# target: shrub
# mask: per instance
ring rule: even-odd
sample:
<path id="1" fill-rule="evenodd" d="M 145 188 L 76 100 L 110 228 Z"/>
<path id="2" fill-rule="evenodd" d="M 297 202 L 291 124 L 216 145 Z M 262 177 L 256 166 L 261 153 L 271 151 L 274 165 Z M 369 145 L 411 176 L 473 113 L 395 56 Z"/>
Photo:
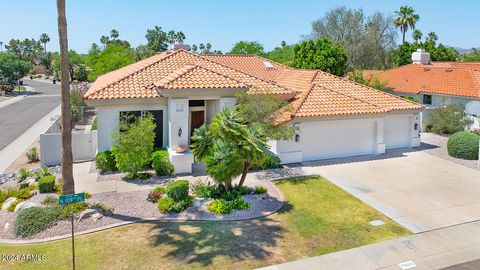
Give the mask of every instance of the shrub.
<path id="1" fill-rule="evenodd" d="M 154 188 L 153 191 L 160 194 L 166 194 L 166 190 L 165 188 L 161 186 L 158 186 Z"/>
<path id="2" fill-rule="evenodd" d="M 149 113 L 144 117 L 136 120 L 131 123 L 122 120 L 119 129 L 121 133 L 112 135 L 117 144 L 111 149 L 114 154 L 117 168 L 122 172 L 127 173 L 129 178 L 134 178 L 140 170 L 144 168 L 149 164 L 154 144 L 154 139 L 155 135 L 154 131 L 156 126 L 152 117 Z"/>
<path id="3" fill-rule="evenodd" d="M 25 200 L 31 197 L 30 192 L 31 191 L 27 188 L 21 188 L 23 189 L 18 189 L 15 193 L 14 197 L 16 197 L 16 198 Z"/>
<path id="4" fill-rule="evenodd" d="M 63 193 L 62 184 L 60 183 L 56 183 L 54 188 L 56 193 L 59 195 L 62 195 Z"/>
<path id="5" fill-rule="evenodd" d="M 33 163 L 39 161 L 39 157 L 38 152 L 36 147 L 34 147 L 27 151 L 26 156 L 28 160 L 28 163 Z"/>
<path id="6" fill-rule="evenodd" d="M 90 205 L 94 208 L 96 208 L 102 211 L 102 213 L 103 213 L 107 212 L 108 208 L 107 206 L 101 203 L 94 203 Z"/>
<path id="7" fill-rule="evenodd" d="M 222 200 L 214 199 L 211 203 L 207 205 L 207 209 L 212 213 L 216 214 L 217 215 L 222 215 L 229 214 L 231 211 L 231 209 L 229 205 L 226 201 Z"/>
<path id="8" fill-rule="evenodd" d="M 154 191 L 150 191 L 147 196 L 147 201 L 154 203 L 158 202 L 158 200 L 162 197 L 162 193 L 158 193 L 153 190 Z"/>
<path id="9" fill-rule="evenodd" d="M 170 209 L 175 202 L 172 198 L 168 197 L 163 197 L 158 200 L 158 208 L 161 213 L 165 213 L 169 212 Z"/>
<path id="10" fill-rule="evenodd" d="M 65 218 L 68 218 L 71 214 L 73 210 L 74 215 L 75 214 L 77 214 L 87 209 L 88 207 L 88 203 L 84 202 L 75 202 L 77 203 L 70 204 L 66 206 L 63 210 L 63 214 L 61 215 Z"/>
<path id="11" fill-rule="evenodd" d="M 204 183 L 200 181 L 198 181 L 192 184 L 192 194 L 196 196 L 196 197 L 205 198 L 211 198 L 213 193 L 212 191 L 214 187 L 209 184 L 211 183 Z"/>
<path id="12" fill-rule="evenodd" d="M 189 186 L 189 182 L 186 180 L 178 180 L 169 183 L 166 189 L 168 197 L 172 198 L 174 201 L 178 202 L 183 200 L 188 196 Z"/>
<path id="13" fill-rule="evenodd" d="M 90 199 L 92 196 L 90 193 L 86 192 L 84 193 L 85 199 Z"/>
<path id="14" fill-rule="evenodd" d="M 231 201 L 230 204 L 231 209 L 244 210 L 249 209 L 251 207 L 250 203 L 249 203 L 242 198 L 238 198 Z"/>
<path id="15" fill-rule="evenodd" d="M 151 158 L 152 162 L 152 166 L 158 176 L 169 175 L 173 175 L 174 173 L 174 169 L 173 165 L 170 161 L 167 150 L 158 150 L 154 152 L 153 151 Z"/>
<path id="16" fill-rule="evenodd" d="M 31 174 L 31 173 L 28 169 L 24 168 L 21 168 L 18 172 L 16 176 L 20 181 L 22 181 L 28 178 Z"/>
<path id="17" fill-rule="evenodd" d="M 111 151 L 106 151 L 97 153 L 95 160 L 96 167 L 103 172 L 110 171 L 115 171 L 116 167 L 115 158 Z"/>
<path id="18" fill-rule="evenodd" d="M 40 193 L 50 193 L 55 191 L 55 176 L 51 175 L 50 176 L 46 176 L 42 177 L 39 181 L 39 189 Z"/>
<path id="19" fill-rule="evenodd" d="M 14 212 L 15 209 L 18 204 L 26 200 L 21 199 L 17 199 L 16 201 L 11 204 L 10 205 L 7 209 L 7 211 L 12 212 Z"/>
<path id="20" fill-rule="evenodd" d="M 463 131 L 472 124 L 472 120 L 465 114 L 463 107 L 454 105 L 449 105 L 442 108 L 435 109 L 427 123 L 431 131 L 438 134 L 453 134 L 459 131 Z"/>
<path id="21" fill-rule="evenodd" d="M 252 164 L 252 169 L 267 169 L 278 168 L 282 168 L 281 161 L 279 157 L 273 154 L 268 154 L 265 159 L 261 162 Z"/>
<path id="22" fill-rule="evenodd" d="M 55 205 L 59 202 L 58 201 L 57 197 L 50 195 L 47 196 L 43 199 L 41 203 L 44 205 L 48 205 L 47 206 L 51 205 Z"/>
<path id="23" fill-rule="evenodd" d="M 30 236 L 42 231 L 54 225 L 60 219 L 62 214 L 60 208 L 56 207 L 52 208 L 36 207 L 33 207 L 21 210 L 16 219 L 15 224 L 15 232 L 17 236 L 24 237 Z"/>
<path id="24" fill-rule="evenodd" d="M 175 202 L 172 204 L 169 210 L 169 212 L 180 212 L 191 206 L 193 201 L 193 197 L 187 195 L 183 200 Z"/>
<path id="25" fill-rule="evenodd" d="M 470 160 L 474 160 L 478 159 L 479 145 L 479 136 L 475 134 L 470 132 L 460 131 L 450 136 L 448 140 L 447 147 L 448 152 L 450 156 L 458 158 Z"/>
<path id="26" fill-rule="evenodd" d="M 50 172 L 48 167 L 43 167 L 42 170 L 35 172 L 33 176 L 36 181 L 39 181 L 41 177 L 52 175 L 51 172 Z"/>
<path id="27" fill-rule="evenodd" d="M 256 186 L 254 189 L 253 193 L 256 194 L 262 194 L 267 192 L 267 188 L 262 186 Z"/>

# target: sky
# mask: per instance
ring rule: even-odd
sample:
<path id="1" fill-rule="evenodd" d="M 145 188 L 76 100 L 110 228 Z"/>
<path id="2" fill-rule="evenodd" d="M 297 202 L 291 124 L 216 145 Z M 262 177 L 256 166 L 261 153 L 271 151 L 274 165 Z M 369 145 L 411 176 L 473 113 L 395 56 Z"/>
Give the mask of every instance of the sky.
<path id="1" fill-rule="evenodd" d="M 411 5 L 421 17 L 416 27 L 425 34 L 431 31 L 436 32 L 441 43 L 452 46 L 465 48 L 480 47 L 480 0 L 459 0 L 455 1 L 433 0 L 410 1 L 382 0 L 346 0 L 340 1 L 316 0 L 239 0 L 235 1 L 219 0 L 129 0 L 66 0 L 68 28 L 69 48 L 85 54 L 93 43 L 100 44 L 99 40 L 102 35 L 108 35 L 112 28 L 119 30 L 121 39 L 127 40 L 134 46 L 146 43 L 145 35 L 146 30 L 157 25 L 166 31 L 172 30 L 185 32 L 186 37 L 185 44 L 212 43 L 212 49 L 228 52 L 235 42 L 242 40 L 256 40 L 263 44 L 267 51 L 279 46 L 283 39 L 289 44 L 298 42 L 302 36 L 311 33 L 311 23 L 324 15 L 326 11 L 339 6 L 356 9 L 361 7 L 368 16 L 377 10 L 392 16 L 401 5 Z M 13 38 L 38 38 L 41 33 L 47 33 L 52 40 L 47 46 L 47 50 L 58 50 L 56 0 L 0 0 L 0 41 L 6 43 Z M 411 31 L 406 35 L 411 41 Z"/>

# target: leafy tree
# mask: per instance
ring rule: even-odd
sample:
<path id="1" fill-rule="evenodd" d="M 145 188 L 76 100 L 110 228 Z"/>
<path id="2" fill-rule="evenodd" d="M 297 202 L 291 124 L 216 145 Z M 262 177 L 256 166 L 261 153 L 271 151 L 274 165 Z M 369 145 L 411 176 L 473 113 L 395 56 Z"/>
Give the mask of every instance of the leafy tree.
<path id="1" fill-rule="evenodd" d="M 458 57 L 458 52 L 453 48 L 447 48 L 441 43 L 437 46 L 434 42 L 430 42 L 421 42 L 417 44 L 411 44 L 407 42 L 401 44 L 394 50 L 393 55 L 395 64 L 400 66 L 412 63 L 411 57 L 413 52 L 414 52 L 418 49 L 423 49 L 430 53 L 431 59 L 433 61 L 455 61 Z"/>
<path id="2" fill-rule="evenodd" d="M 190 147 L 196 159 L 206 163 L 206 171 L 212 176 L 214 180 L 223 185 L 227 191 L 231 190 L 233 178 L 241 175 L 238 188 L 242 187 L 247 174 L 253 163 L 258 163 L 262 161 L 266 158 L 264 151 L 267 147 L 265 134 L 261 127 L 255 124 L 245 124 L 237 112 L 231 108 L 225 108 L 215 116 L 210 125 L 205 125 L 195 130 L 192 139 L 192 144 Z"/>
<path id="3" fill-rule="evenodd" d="M 69 77 L 71 81 L 75 80 L 82 81 L 86 80 L 87 75 L 85 69 L 85 65 L 86 57 L 80 54 L 73 50 L 69 50 L 71 51 L 68 51 L 69 62 L 68 67 Z M 53 69 L 56 72 L 60 72 L 60 66 L 61 58 L 58 54 L 54 60 Z"/>
<path id="4" fill-rule="evenodd" d="M 45 54 L 47 52 L 46 47 L 46 45 L 49 41 L 50 43 L 50 38 L 46 33 L 42 33 L 40 36 L 39 42 L 40 41 L 44 46 L 44 50 Z"/>
<path id="5" fill-rule="evenodd" d="M 327 38 L 315 41 L 310 40 L 299 43 L 294 47 L 294 58 L 292 66 L 297 68 L 312 69 L 317 69 L 334 74 L 338 76 L 342 76 L 346 69 L 347 57 L 341 45 L 335 45 Z"/>
<path id="6" fill-rule="evenodd" d="M 292 140 L 295 134 L 296 129 L 290 125 L 279 124 L 277 120 L 280 115 L 291 112 L 292 108 L 287 101 L 275 95 L 251 95 L 241 92 L 236 95 L 237 103 L 236 108 L 241 119 L 247 124 L 253 124 L 259 126 L 264 132 L 268 140 Z"/>
<path id="7" fill-rule="evenodd" d="M 18 80 L 27 75 L 30 70 L 33 67 L 31 63 L 23 60 L 19 59 L 19 57 L 13 53 L 9 52 L 2 52 L 0 55 L 0 77 L 10 83 L 14 83 Z"/>
<path id="8" fill-rule="evenodd" d="M 289 66 L 293 63 L 294 53 L 294 45 L 286 45 L 281 47 L 277 47 L 272 51 L 267 53 L 263 56 L 265 57 L 279 63 L 284 64 Z"/>
<path id="9" fill-rule="evenodd" d="M 12 39 L 5 47 L 8 51 L 16 54 L 21 60 L 28 61 L 34 64 L 38 64 L 40 57 L 43 53 L 43 49 L 40 42 L 33 39 L 26 39 L 22 40 L 16 39 Z"/>
<path id="10" fill-rule="evenodd" d="M 51 52 L 47 52 L 40 58 L 39 63 L 39 64 L 44 66 L 46 69 L 48 71 L 52 69 L 52 64 L 57 57 L 58 53 L 56 54 Z"/>
<path id="11" fill-rule="evenodd" d="M 386 84 L 389 82 L 380 80 L 377 76 L 373 76 L 370 78 L 365 78 L 363 75 L 363 71 L 361 70 L 355 70 L 351 72 L 348 75 L 349 80 L 374 88 L 378 90 L 384 91 L 387 90 Z"/>
<path id="12" fill-rule="evenodd" d="M 103 45 L 104 47 L 105 50 L 107 43 L 108 45 L 109 39 L 109 37 L 107 36 L 101 36 L 100 41 Z"/>
<path id="13" fill-rule="evenodd" d="M 139 45 L 134 49 L 134 53 L 135 61 L 139 61 L 149 57 L 155 54 L 156 53 L 152 50 L 147 47 L 149 46 L 143 45 Z"/>
<path id="14" fill-rule="evenodd" d="M 402 43 L 406 42 L 405 41 L 405 35 L 409 28 L 414 29 L 415 29 L 415 25 L 418 21 L 420 17 L 419 16 L 412 7 L 408 6 L 401 6 L 399 10 L 400 11 L 395 11 L 397 17 L 394 22 L 396 27 L 399 28 L 402 34 Z"/>
<path id="15" fill-rule="evenodd" d="M 110 36 L 114 42 L 119 36 L 119 31 L 115 29 L 112 29 L 110 33 Z"/>
<path id="16" fill-rule="evenodd" d="M 231 50 L 230 54 L 244 54 L 257 55 L 261 55 L 265 54 L 263 45 L 258 42 L 258 41 L 240 41 L 235 44 Z"/>
<path id="17" fill-rule="evenodd" d="M 461 59 L 462 61 L 469 62 L 480 62 L 480 53 L 477 48 L 472 48 L 469 54 L 463 55 Z"/>
<path id="18" fill-rule="evenodd" d="M 115 141 L 115 145 L 111 148 L 114 154 L 117 167 L 121 172 L 127 173 L 129 178 L 133 178 L 137 176 L 139 171 L 146 167 L 150 161 L 152 150 L 153 152 L 155 132 L 154 132 L 156 125 L 151 114 L 144 115 L 144 117 L 136 119 L 121 119 L 119 128 L 122 132 L 112 135 Z"/>
<path id="19" fill-rule="evenodd" d="M 415 29 L 412 34 L 412 38 L 413 38 L 416 44 L 418 44 L 422 38 L 422 34 L 423 35 L 421 31 L 417 29 Z"/>
<path id="20" fill-rule="evenodd" d="M 88 79 L 92 81 L 96 79 L 97 77 L 106 73 L 131 64 L 135 62 L 135 57 L 130 48 L 126 48 L 125 46 L 111 44 L 106 47 L 105 51 L 89 53 L 86 60 L 87 65 L 93 70 L 88 74 Z"/>
<path id="21" fill-rule="evenodd" d="M 159 52 L 166 51 L 168 48 L 169 41 L 169 37 L 167 37 L 167 34 L 163 31 L 161 27 L 157 26 L 156 25 L 153 29 L 149 29 L 147 30 L 147 34 L 145 36 L 147 40 L 147 47 L 155 52 Z"/>
<path id="22" fill-rule="evenodd" d="M 435 133 L 442 134 L 452 134 L 459 131 L 463 131 L 472 125 L 472 120 L 465 114 L 464 107 L 455 105 L 450 105 L 440 108 L 436 108 L 427 122 L 427 129 L 429 129 Z"/>
<path id="23" fill-rule="evenodd" d="M 393 60 L 391 56 L 391 52 L 396 45 L 396 38 L 397 34 L 393 23 L 393 18 L 378 12 L 366 17 L 362 9 L 353 10 L 343 7 L 339 7 L 330 10 L 322 17 L 312 23 L 312 33 L 305 38 L 314 40 L 328 38 L 335 44 L 340 44 L 344 49 L 348 59 L 348 70 L 361 68 L 364 69 L 380 69 L 393 66 Z"/>

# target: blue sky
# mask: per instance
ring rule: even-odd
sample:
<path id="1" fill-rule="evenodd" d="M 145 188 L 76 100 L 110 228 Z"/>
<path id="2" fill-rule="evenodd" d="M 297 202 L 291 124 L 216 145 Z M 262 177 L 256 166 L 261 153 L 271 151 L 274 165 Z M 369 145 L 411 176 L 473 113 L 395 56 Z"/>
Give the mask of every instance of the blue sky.
<path id="1" fill-rule="evenodd" d="M 416 1 L 374 0 L 350 1 L 265 0 L 220 1 L 206 0 L 197 1 L 191 0 L 129 0 L 67 0 L 67 10 L 69 38 L 69 48 L 85 53 L 93 42 L 99 43 L 100 36 L 108 34 L 112 27 L 120 31 L 120 38 L 128 40 L 134 45 L 146 44 L 145 35 L 147 29 L 159 24 L 164 30 L 181 30 L 187 35 L 186 43 L 190 44 L 211 42 L 213 49 L 228 51 L 234 43 L 240 40 L 259 40 L 268 51 L 279 45 L 282 40 L 291 43 L 299 41 L 302 35 L 310 33 L 312 21 L 324 15 L 329 9 L 339 6 L 345 6 L 349 8 L 363 8 L 367 15 L 377 10 L 391 15 L 399 6 L 407 4 L 413 7 L 421 17 L 416 27 L 424 33 L 435 31 L 443 44 L 465 48 L 480 47 L 480 1 L 440 1 L 426 0 Z M 0 41 L 6 43 L 13 38 L 37 37 L 44 32 L 51 36 L 52 41 L 47 45 L 49 49 L 58 50 L 58 38 L 56 24 L 56 0 L 0 0 Z"/>

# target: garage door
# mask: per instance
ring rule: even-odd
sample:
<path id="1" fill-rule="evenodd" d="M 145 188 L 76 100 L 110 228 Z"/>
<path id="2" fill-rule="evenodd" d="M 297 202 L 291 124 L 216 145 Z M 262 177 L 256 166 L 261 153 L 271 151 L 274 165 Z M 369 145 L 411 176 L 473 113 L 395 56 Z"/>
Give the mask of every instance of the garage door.
<path id="1" fill-rule="evenodd" d="M 411 122 L 410 115 L 394 115 L 385 117 L 384 128 L 384 141 L 386 145 L 386 149 L 393 149 L 397 148 L 410 147 L 411 136 L 410 133 Z"/>
<path id="2" fill-rule="evenodd" d="M 334 158 L 361 155 L 374 154 L 374 121 L 369 119 L 361 120 L 324 121 L 312 122 L 303 122 L 301 125 L 301 144 L 303 161 L 307 161 Z"/>

